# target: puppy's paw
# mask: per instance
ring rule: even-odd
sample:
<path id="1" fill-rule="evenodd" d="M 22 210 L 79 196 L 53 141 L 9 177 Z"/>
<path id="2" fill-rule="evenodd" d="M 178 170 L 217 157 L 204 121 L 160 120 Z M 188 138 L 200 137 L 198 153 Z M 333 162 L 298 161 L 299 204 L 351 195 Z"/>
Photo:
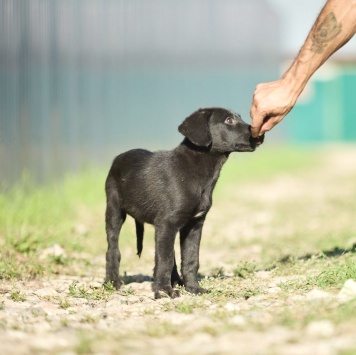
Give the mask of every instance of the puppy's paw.
<path id="1" fill-rule="evenodd" d="M 162 291 L 167 294 L 171 299 L 180 297 L 180 293 L 178 290 L 174 289 L 173 288 L 169 286 L 164 286 L 166 287 L 159 287 L 158 290 L 155 286 L 154 291 L 154 295 L 155 299 L 159 299 L 163 296 L 160 295 L 160 291 Z"/>
<path id="2" fill-rule="evenodd" d="M 184 284 L 183 280 L 179 277 L 178 277 L 174 279 L 172 278 L 171 282 L 172 288 L 176 287 L 177 285 L 180 286 L 184 286 Z"/>
<path id="3" fill-rule="evenodd" d="M 120 288 L 124 283 L 118 278 L 112 278 L 110 279 L 106 278 L 104 282 L 104 284 L 106 284 L 110 282 L 116 290 L 119 290 Z"/>
<path id="4" fill-rule="evenodd" d="M 185 287 L 186 291 L 187 291 L 193 294 L 203 294 L 208 292 L 208 290 L 199 286 L 190 286 L 186 285 Z"/>

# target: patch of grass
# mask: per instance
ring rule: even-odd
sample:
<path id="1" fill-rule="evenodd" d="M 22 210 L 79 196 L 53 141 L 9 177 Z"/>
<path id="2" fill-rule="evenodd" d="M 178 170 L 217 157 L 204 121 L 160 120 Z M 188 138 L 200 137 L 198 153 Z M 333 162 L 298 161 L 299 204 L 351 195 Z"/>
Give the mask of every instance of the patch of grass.
<path id="1" fill-rule="evenodd" d="M 0 279 L 11 280 L 9 279 L 17 278 L 21 277 L 21 272 L 19 267 L 15 262 L 14 264 L 13 260 L 8 257 L 10 253 L 7 253 L 7 257 L 2 260 L 0 260 Z"/>
<path id="2" fill-rule="evenodd" d="M 356 257 L 351 255 L 351 256 L 340 257 L 333 260 L 321 259 L 318 263 L 314 263 L 314 267 L 319 269 L 318 275 L 313 276 L 305 275 L 307 276 L 284 282 L 279 285 L 283 290 L 292 292 L 293 291 L 300 291 L 305 292 L 315 288 L 319 288 L 327 290 L 333 290 L 341 287 L 347 279 L 356 279 Z"/>
<path id="3" fill-rule="evenodd" d="M 96 324 L 99 320 L 99 318 L 91 315 L 92 314 L 84 314 L 82 318 L 80 319 L 80 323 Z"/>
<path id="4" fill-rule="evenodd" d="M 245 153 L 243 154 L 232 154 L 222 170 L 214 193 L 214 197 L 219 199 L 226 194 L 231 185 L 235 183 L 242 183 L 248 181 L 258 182 L 271 179 L 272 177 L 281 172 L 288 173 L 296 172 L 316 166 L 321 153 L 315 150 L 311 153 L 310 148 L 303 146 L 288 146 L 270 145 L 266 142 L 262 147 L 252 154 Z"/>
<path id="5" fill-rule="evenodd" d="M 311 322 L 321 320 L 328 320 L 337 325 L 342 324 L 346 325 L 349 324 L 353 327 L 356 316 L 356 300 L 340 305 L 339 303 L 333 300 L 327 300 L 325 301 L 320 301 L 316 303 L 312 302 L 302 302 L 293 306 L 294 307 L 288 306 L 276 311 L 275 313 L 273 322 L 279 324 L 293 328 L 301 328 L 306 326 Z"/>
<path id="6" fill-rule="evenodd" d="M 262 294 L 262 291 L 257 288 L 247 288 L 247 289 L 243 291 L 243 298 L 247 300 L 248 299 L 253 296 L 256 296 Z"/>
<path id="7" fill-rule="evenodd" d="M 111 294 L 115 292 L 116 290 L 112 282 L 110 281 L 109 281 L 103 284 L 103 286 L 105 291 Z"/>
<path id="8" fill-rule="evenodd" d="M 93 339 L 88 337 L 89 336 L 81 332 L 78 337 L 79 339 L 75 347 L 75 353 L 80 355 L 93 354 L 94 352 L 94 341 Z"/>
<path id="9" fill-rule="evenodd" d="M 68 297 L 79 298 L 83 298 L 89 300 L 107 300 L 110 295 L 116 290 L 111 285 L 110 287 L 108 283 L 99 288 L 87 287 L 83 285 L 78 284 L 78 282 L 74 281 L 69 287 Z"/>
<path id="10" fill-rule="evenodd" d="M 165 311 L 173 311 L 178 313 L 187 314 L 192 314 L 195 310 L 200 309 L 205 309 L 206 307 L 203 300 L 200 296 L 197 296 L 192 299 L 186 300 L 184 300 L 180 302 L 167 302 L 162 306 L 162 310 Z"/>
<path id="11" fill-rule="evenodd" d="M 63 309 L 67 309 L 67 308 L 71 307 L 71 303 L 65 298 L 66 299 L 60 299 L 59 304 L 59 308 Z"/>
<path id="12" fill-rule="evenodd" d="M 235 276 L 239 277 L 244 278 L 244 279 L 253 277 L 253 275 L 256 270 L 256 264 L 246 261 L 239 264 L 235 267 L 233 271 L 234 275 Z"/>
<path id="13" fill-rule="evenodd" d="M 10 294 L 10 298 L 15 302 L 24 302 L 26 300 L 26 296 L 23 292 L 16 290 L 12 290 Z"/>
<path id="14" fill-rule="evenodd" d="M 324 289 L 332 287 L 338 287 L 342 286 L 344 282 L 348 279 L 356 279 L 356 257 L 352 256 L 347 257 L 338 259 L 334 262 L 330 263 L 326 263 L 322 272 L 318 275 L 314 277 L 315 285 L 319 287 Z"/>
<path id="15" fill-rule="evenodd" d="M 10 241 L 14 249 L 20 253 L 24 253 L 24 254 L 36 251 L 39 247 L 40 243 L 39 239 L 35 236 L 28 233 L 29 234 L 21 235 L 20 237 Z"/>
<path id="16" fill-rule="evenodd" d="M 48 258 L 53 264 L 58 265 L 62 265 L 64 266 L 69 264 L 69 258 L 63 255 L 49 255 Z"/>
<path id="17" fill-rule="evenodd" d="M 81 234 L 76 232 L 75 227 L 78 222 L 79 209 L 97 208 L 98 204 L 103 205 L 105 200 L 104 191 L 105 172 L 95 170 L 75 176 L 69 176 L 62 181 L 39 187 L 31 183 L 30 179 L 26 178 L 6 192 L 0 192 L 0 234 L 4 240 L 5 246 L 9 246 L 21 253 L 29 253 L 48 246 L 55 240 L 60 244 L 65 244 L 68 249 L 82 245 Z"/>
<path id="18" fill-rule="evenodd" d="M 150 337 L 159 338 L 166 336 L 173 336 L 178 335 L 181 331 L 179 326 L 171 323 L 167 321 L 162 321 L 164 322 L 159 322 L 152 324 L 153 323 L 147 324 L 145 333 Z"/>
<path id="19" fill-rule="evenodd" d="M 352 347 L 354 348 L 345 349 L 340 351 L 339 354 L 342 355 L 352 355 L 356 354 L 356 347 Z"/>
<path id="20" fill-rule="evenodd" d="M 189 304 L 182 302 L 184 303 L 180 303 L 176 304 L 175 311 L 179 313 L 188 314 L 192 314 L 194 310 L 195 306 L 194 304 Z"/>

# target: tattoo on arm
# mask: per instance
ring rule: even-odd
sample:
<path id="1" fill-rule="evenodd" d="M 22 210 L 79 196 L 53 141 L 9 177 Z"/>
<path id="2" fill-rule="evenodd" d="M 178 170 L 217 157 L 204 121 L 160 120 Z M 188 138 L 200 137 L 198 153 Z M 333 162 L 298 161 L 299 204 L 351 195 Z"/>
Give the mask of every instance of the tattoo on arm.
<path id="1" fill-rule="evenodd" d="M 325 49 L 329 42 L 337 36 L 341 32 L 342 28 L 341 23 L 337 23 L 337 20 L 334 13 L 332 12 L 326 16 L 320 24 L 316 27 L 315 31 L 312 35 L 312 42 L 311 51 L 321 54 Z"/>

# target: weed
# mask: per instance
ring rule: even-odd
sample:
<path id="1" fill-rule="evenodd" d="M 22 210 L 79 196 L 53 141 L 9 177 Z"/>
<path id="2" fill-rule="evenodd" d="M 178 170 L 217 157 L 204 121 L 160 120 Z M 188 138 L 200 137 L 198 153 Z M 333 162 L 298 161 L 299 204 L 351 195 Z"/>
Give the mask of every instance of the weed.
<path id="1" fill-rule="evenodd" d="M 191 304 L 182 302 L 175 305 L 175 310 L 176 312 L 185 314 L 189 314 L 193 313 L 194 306 Z"/>
<path id="2" fill-rule="evenodd" d="M 103 286 L 105 291 L 111 294 L 115 292 L 116 290 L 112 282 L 110 281 L 109 280 L 106 284 L 105 282 Z"/>
<path id="3" fill-rule="evenodd" d="M 0 279 L 6 279 L 8 280 L 19 277 L 21 275 L 18 265 L 14 265 L 13 260 L 12 262 L 11 258 L 4 257 L 6 260 L 0 260 Z"/>
<path id="4" fill-rule="evenodd" d="M 348 279 L 356 279 L 356 258 L 351 256 L 352 257 L 347 257 L 342 260 L 338 260 L 334 263 L 330 265 L 326 265 L 325 268 L 318 276 L 314 277 L 314 281 L 315 285 L 321 288 L 336 287 L 340 286 Z"/>
<path id="5" fill-rule="evenodd" d="M 85 355 L 94 353 L 93 352 L 93 340 L 83 333 L 82 332 L 79 336 L 79 338 L 78 342 L 75 347 L 75 353 L 81 355 Z"/>
<path id="6" fill-rule="evenodd" d="M 26 299 L 26 295 L 20 291 L 16 290 L 12 290 L 10 294 L 10 298 L 15 302 L 24 302 Z"/>
<path id="7" fill-rule="evenodd" d="M 144 315 L 153 315 L 155 314 L 155 310 L 152 308 L 145 308 L 144 311 Z"/>
<path id="8" fill-rule="evenodd" d="M 59 307 L 63 309 L 67 309 L 67 308 L 71 307 L 71 303 L 66 299 L 60 299 L 59 303 Z"/>
<path id="9" fill-rule="evenodd" d="M 14 249 L 20 253 L 29 253 L 37 250 L 39 245 L 39 240 L 35 237 L 29 233 L 17 239 L 12 242 Z"/>
<path id="10" fill-rule="evenodd" d="M 251 278 L 256 270 L 256 266 L 254 263 L 248 262 L 247 261 L 235 266 L 237 267 L 233 270 L 234 276 L 240 277 L 245 279 L 247 278 Z"/>
<path id="11" fill-rule="evenodd" d="M 73 281 L 71 285 L 69 287 L 69 293 L 68 295 L 75 298 L 87 298 L 89 295 L 88 290 L 83 286 L 85 285 L 80 285 L 78 288 L 78 283 L 77 281 Z"/>
<path id="12" fill-rule="evenodd" d="M 95 317 L 89 314 L 85 314 L 80 320 L 81 323 L 95 324 L 96 323 L 100 320 L 99 319 L 98 317 Z"/>
<path id="13" fill-rule="evenodd" d="M 218 267 L 211 270 L 211 277 L 216 278 L 220 278 L 218 277 L 224 276 L 224 268 L 222 267 Z"/>
<path id="14" fill-rule="evenodd" d="M 180 327 L 169 322 L 165 321 L 160 323 L 147 324 L 146 329 L 146 334 L 151 337 L 155 337 L 160 338 L 166 336 L 173 336 L 177 335 L 180 331 Z"/>
<path id="15" fill-rule="evenodd" d="M 245 300 L 249 299 L 250 297 L 255 296 L 262 294 L 262 293 L 259 289 L 255 288 L 247 288 L 247 289 L 243 291 L 242 295 Z"/>
<path id="16" fill-rule="evenodd" d="M 78 285 L 78 282 L 74 281 L 69 287 L 69 291 L 68 295 L 71 297 L 78 298 L 84 298 L 88 300 L 107 300 L 110 295 L 114 292 L 113 288 L 107 284 L 99 288 L 86 287 L 83 285 Z"/>
<path id="17" fill-rule="evenodd" d="M 69 260 L 66 256 L 62 255 L 49 255 L 48 257 L 52 263 L 54 263 L 56 265 L 67 265 L 69 264 Z"/>
<path id="18" fill-rule="evenodd" d="M 121 289 L 119 290 L 118 293 L 123 296 L 125 296 L 134 295 L 135 291 L 132 287 L 127 287 L 129 288 Z"/>
<path id="19" fill-rule="evenodd" d="M 66 318 L 61 318 L 60 321 L 60 325 L 63 327 L 69 327 L 70 325 L 70 323 L 68 319 Z"/>
<path id="20" fill-rule="evenodd" d="M 347 279 L 356 279 L 356 260 L 354 256 L 344 256 L 330 262 L 323 259 L 319 264 L 319 270 L 321 270 L 319 274 L 315 276 L 310 276 L 302 277 L 279 284 L 282 289 L 288 291 L 302 291 L 304 292 L 316 287 L 323 289 L 340 288 Z"/>
<path id="21" fill-rule="evenodd" d="M 4 301 L 2 301 L 4 300 L 0 301 L 0 311 L 5 309 Z"/>

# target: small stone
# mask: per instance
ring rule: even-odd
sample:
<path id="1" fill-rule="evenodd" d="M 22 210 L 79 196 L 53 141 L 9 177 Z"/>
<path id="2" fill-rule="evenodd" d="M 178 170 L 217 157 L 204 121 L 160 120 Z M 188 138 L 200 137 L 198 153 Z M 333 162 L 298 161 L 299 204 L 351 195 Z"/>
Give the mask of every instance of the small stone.
<path id="1" fill-rule="evenodd" d="M 322 320 L 320 321 L 316 321 L 312 322 L 308 325 L 306 329 L 306 333 L 310 336 L 317 337 L 324 337 L 322 338 L 331 337 L 335 332 L 335 328 L 334 324 L 330 321 L 326 320 Z"/>
<path id="2" fill-rule="evenodd" d="M 271 294 L 275 294 L 281 291 L 281 288 L 277 286 L 273 287 L 271 287 L 267 289 L 267 292 Z"/>
<path id="3" fill-rule="evenodd" d="M 57 296 L 58 294 L 56 290 L 52 288 L 48 287 L 44 288 L 43 288 L 36 291 L 33 293 L 35 294 L 39 297 L 50 297 Z"/>
<path id="4" fill-rule="evenodd" d="M 230 324 L 238 326 L 245 326 L 247 322 L 246 323 L 246 319 L 242 316 L 240 315 L 236 315 L 230 319 L 229 322 Z"/>
<path id="5" fill-rule="evenodd" d="M 270 279 L 272 276 L 272 272 L 268 271 L 259 271 L 255 273 L 255 276 L 262 279 Z"/>
<path id="6" fill-rule="evenodd" d="M 312 290 L 306 294 L 306 296 L 307 300 L 314 301 L 320 300 L 324 300 L 332 298 L 332 296 L 330 293 L 316 289 L 314 289 Z"/>
<path id="7" fill-rule="evenodd" d="M 53 244 L 53 245 L 47 248 L 42 251 L 39 257 L 41 260 L 45 259 L 49 256 L 50 256 L 61 257 L 59 256 L 65 257 L 67 256 L 66 253 L 62 247 L 58 244 Z"/>
<path id="8" fill-rule="evenodd" d="M 356 298 L 356 282 L 353 280 L 352 279 L 348 279 L 344 284 L 337 297 L 338 299 L 341 303 L 348 302 Z"/>
<path id="9" fill-rule="evenodd" d="M 233 303 L 229 302 L 225 304 L 224 307 L 227 311 L 231 312 L 240 310 L 240 307 L 237 305 Z"/>
<path id="10" fill-rule="evenodd" d="M 98 289 L 102 288 L 103 284 L 99 282 L 94 281 L 90 283 L 89 287 L 94 289 Z"/>
<path id="11" fill-rule="evenodd" d="M 73 228 L 73 231 L 77 234 L 82 235 L 86 235 L 88 232 L 88 228 L 83 224 L 78 224 L 80 223 L 76 224 Z"/>
<path id="12" fill-rule="evenodd" d="M 106 312 L 102 312 L 100 315 L 101 318 L 106 319 L 108 317 L 108 313 Z"/>

